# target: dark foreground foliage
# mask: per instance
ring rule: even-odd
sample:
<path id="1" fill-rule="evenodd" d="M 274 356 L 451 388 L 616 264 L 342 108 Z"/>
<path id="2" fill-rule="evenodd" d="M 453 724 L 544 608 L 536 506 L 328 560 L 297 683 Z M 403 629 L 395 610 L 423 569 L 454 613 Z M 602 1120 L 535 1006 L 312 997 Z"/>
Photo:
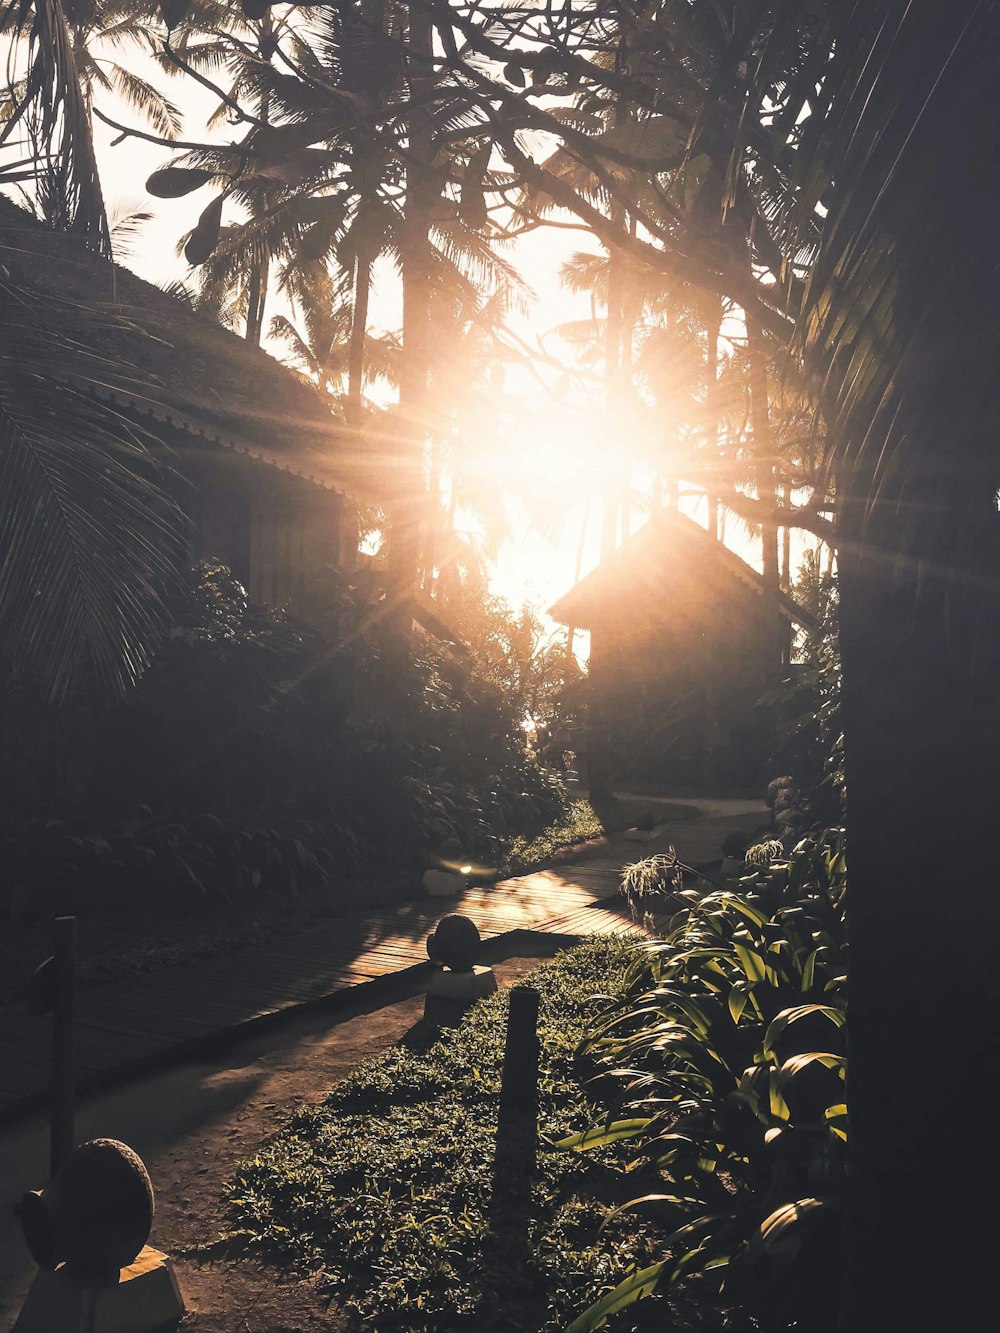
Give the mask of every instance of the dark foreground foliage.
<path id="1" fill-rule="evenodd" d="M 171 903 L 246 902 L 258 892 L 280 896 L 365 873 L 416 887 L 424 851 L 452 838 L 485 875 L 503 865 L 510 849 L 571 816 L 565 787 L 527 751 L 516 700 L 461 657 L 428 643 L 420 653 L 397 636 L 363 588 L 340 587 L 321 629 L 248 605 L 245 591 L 224 566 L 208 562 L 194 570 L 188 593 L 175 608 L 176 634 L 134 692 L 111 712 L 83 707 L 55 710 L 26 687 L 9 680 L 0 684 L 0 707 L 7 743 L 0 773 L 5 815 L 0 830 L 6 889 L 0 907 L 92 911 L 118 906 L 118 892 Z"/>

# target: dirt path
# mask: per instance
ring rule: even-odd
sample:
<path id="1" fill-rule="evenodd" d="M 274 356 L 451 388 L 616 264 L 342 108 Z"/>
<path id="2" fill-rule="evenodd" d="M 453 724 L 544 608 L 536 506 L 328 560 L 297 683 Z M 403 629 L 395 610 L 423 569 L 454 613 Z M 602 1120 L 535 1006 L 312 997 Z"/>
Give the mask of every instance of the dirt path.
<path id="1" fill-rule="evenodd" d="M 285 1281 L 273 1270 L 242 1259 L 220 1257 L 211 1249 L 221 1226 L 223 1191 L 235 1168 L 299 1106 L 315 1101 L 364 1060 L 399 1040 L 422 1016 L 423 994 L 410 994 L 372 1011 L 301 1014 L 234 1043 L 224 1054 L 186 1064 L 85 1101 L 78 1111 L 78 1138 L 117 1137 L 133 1146 L 147 1164 L 158 1196 L 152 1243 L 172 1256 L 190 1312 L 181 1327 L 205 1333 L 300 1333 L 317 1328 L 342 1333 L 351 1326 L 346 1314 L 328 1305 L 308 1283 Z M 47 1123 L 38 1116 L 0 1132 L 0 1328 L 12 1325 L 34 1272 L 9 1206 L 23 1191 L 43 1184 L 48 1160 Z M 556 950 L 541 941 L 538 956 L 494 962 L 499 984 L 510 984 Z"/>

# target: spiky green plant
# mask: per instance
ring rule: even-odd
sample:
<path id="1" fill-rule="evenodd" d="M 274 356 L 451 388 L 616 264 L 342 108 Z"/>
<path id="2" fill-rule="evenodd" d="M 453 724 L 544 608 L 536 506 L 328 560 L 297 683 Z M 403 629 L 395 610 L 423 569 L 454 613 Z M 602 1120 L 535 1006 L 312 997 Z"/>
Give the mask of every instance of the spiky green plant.
<path id="1" fill-rule="evenodd" d="M 625 1000 L 582 1046 L 580 1056 L 597 1067 L 601 1089 L 614 1088 L 612 1108 L 602 1121 L 555 1144 L 564 1151 L 584 1151 L 612 1142 L 631 1143 L 631 1169 L 658 1172 L 664 1185 L 623 1205 L 642 1210 L 666 1228 L 665 1256 L 603 1295 L 570 1325 L 571 1333 L 587 1333 L 638 1299 L 685 1285 L 763 1317 L 768 1328 L 790 1327 L 807 1315 L 811 1329 L 832 1327 L 839 1270 L 839 1234 L 846 1124 L 844 1035 L 846 954 L 844 919 L 846 879 L 842 832 L 801 844 L 789 858 L 743 880 L 741 894 L 717 891 L 692 904 L 684 924 L 665 939 L 642 945 Z"/>

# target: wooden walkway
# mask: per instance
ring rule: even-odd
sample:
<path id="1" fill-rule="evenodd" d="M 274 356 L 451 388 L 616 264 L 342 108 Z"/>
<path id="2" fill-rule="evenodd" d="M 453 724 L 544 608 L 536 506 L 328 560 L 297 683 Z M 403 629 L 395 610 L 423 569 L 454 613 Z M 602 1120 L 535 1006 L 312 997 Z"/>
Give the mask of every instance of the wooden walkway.
<path id="1" fill-rule="evenodd" d="M 76 1059 L 80 1089 L 92 1087 L 112 1076 L 134 1073 L 180 1054 L 193 1054 L 239 1030 L 305 1004 L 318 1003 L 393 976 L 416 975 L 429 968 L 425 939 L 444 913 L 457 910 L 474 918 L 485 940 L 523 929 L 573 938 L 630 928 L 628 912 L 618 894 L 621 865 L 663 849 L 671 839 L 666 831 L 654 844 L 635 845 L 616 839 L 579 860 L 468 892 L 456 899 L 428 898 L 368 917 L 338 919 L 269 945 L 77 991 Z M 50 1080 L 51 1021 L 16 1007 L 0 1008 L 0 1120 L 45 1102 Z M 676 840 L 683 859 L 696 864 L 717 854 L 720 822 L 707 820 L 687 826 Z"/>

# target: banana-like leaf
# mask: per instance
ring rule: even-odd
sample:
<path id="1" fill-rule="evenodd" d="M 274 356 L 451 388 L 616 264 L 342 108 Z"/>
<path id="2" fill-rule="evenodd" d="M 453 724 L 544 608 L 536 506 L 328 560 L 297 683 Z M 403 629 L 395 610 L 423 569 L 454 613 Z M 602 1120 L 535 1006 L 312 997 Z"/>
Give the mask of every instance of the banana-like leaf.
<path id="1" fill-rule="evenodd" d="M 615 1121 L 577 1133 L 551 1143 L 552 1150 L 562 1150 L 585 1151 L 597 1147 L 635 1137 L 646 1132 L 653 1122 L 648 1118 L 637 1118 L 625 1120 Z"/>
<path id="2" fill-rule="evenodd" d="M 763 1038 L 763 1054 L 769 1058 L 773 1057 L 775 1044 L 788 1027 L 810 1014 L 821 1014 L 837 1027 L 843 1027 L 846 1022 L 846 1013 L 841 1009 L 826 1005 L 814 1004 L 806 1004 L 783 1010 L 769 1025 Z"/>
<path id="3" fill-rule="evenodd" d="M 585 1311 L 567 1326 L 565 1333 L 591 1333 L 602 1326 L 609 1316 L 632 1305 L 638 1300 L 653 1294 L 669 1267 L 668 1261 L 661 1261 L 630 1276 Z"/>

